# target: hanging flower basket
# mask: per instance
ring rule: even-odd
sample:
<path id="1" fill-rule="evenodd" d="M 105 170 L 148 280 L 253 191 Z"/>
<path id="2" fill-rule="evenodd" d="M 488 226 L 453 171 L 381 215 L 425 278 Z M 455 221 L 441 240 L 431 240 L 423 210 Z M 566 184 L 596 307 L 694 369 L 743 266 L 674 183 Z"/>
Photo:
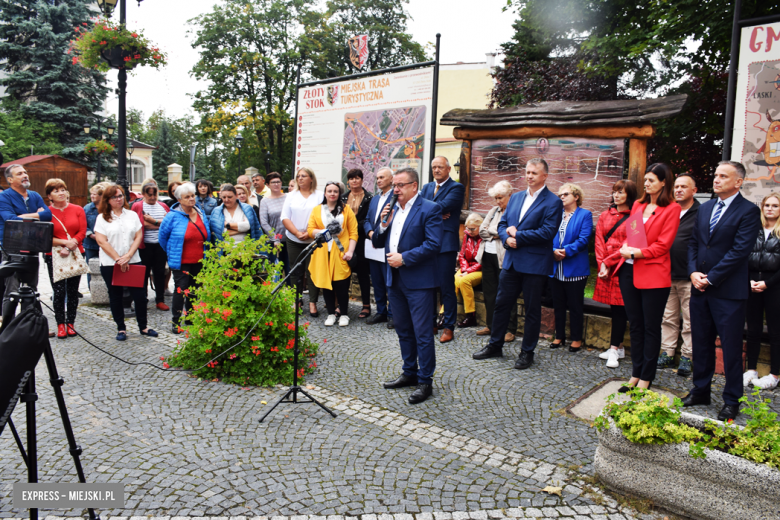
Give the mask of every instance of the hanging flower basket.
<path id="1" fill-rule="evenodd" d="M 86 154 L 93 157 L 102 154 L 108 154 L 114 152 L 114 145 L 102 140 L 95 139 L 85 144 L 84 150 Z"/>
<path id="2" fill-rule="evenodd" d="M 167 56 L 138 31 L 131 31 L 106 19 L 97 19 L 91 29 L 86 22 L 75 28 L 75 39 L 71 41 L 68 53 L 73 55 L 73 64 L 78 64 L 86 68 L 95 69 L 106 72 L 113 68 L 129 70 L 139 65 L 157 68 L 167 63 Z"/>

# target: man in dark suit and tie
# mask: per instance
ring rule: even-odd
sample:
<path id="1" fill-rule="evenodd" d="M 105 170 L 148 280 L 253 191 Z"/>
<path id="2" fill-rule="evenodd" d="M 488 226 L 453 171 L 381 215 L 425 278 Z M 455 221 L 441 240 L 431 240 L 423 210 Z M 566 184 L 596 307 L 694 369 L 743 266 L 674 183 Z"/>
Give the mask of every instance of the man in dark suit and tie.
<path id="1" fill-rule="evenodd" d="M 372 325 L 378 323 L 387 322 L 387 328 L 394 329 L 392 313 L 387 301 L 386 261 L 368 259 L 371 277 L 377 309 L 377 313 L 366 320 L 367 324 Z M 381 168 L 376 175 L 376 184 L 378 191 L 369 204 L 368 214 L 364 224 L 364 230 L 370 242 L 374 233 L 378 228 L 381 222 L 381 212 L 388 203 L 393 191 L 392 184 L 393 174 L 391 168 Z M 372 247 L 366 244 L 366 248 Z"/>
<path id="2" fill-rule="evenodd" d="M 742 367 L 743 337 L 746 303 L 750 289 L 748 269 L 748 258 L 753 248 L 761 224 L 759 208 L 739 194 L 746 172 L 742 163 L 721 160 L 714 174 L 713 190 L 717 197 L 701 205 L 696 218 L 688 252 L 688 268 L 693 286 L 690 301 L 690 316 L 692 332 L 693 364 L 693 388 L 683 400 L 683 406 L 709 405 L 712 379 L 716 362 L 716 335 L 720 338 L 726 382 L 723 393 L 724 405 L 717 419 L 724 421 L 735 418 L 739 412 L 739 400 L 743 394 Z"/>
<path id="3" fill-rule="evenodd" d="M 449 176 L 451 168 L 447 158 L 439 155 L 431 163 L 432 174 L 435 182 L 429 183 L 422 187 L 421 194 L 422 198 L 432 201 L 441 207 L 443 222 L 442 246 L 438 256 L 438 275 L 444 309 L 443 331 L 439 341 L 443 343 L 450 341 L 454 338 L 454 330 L 457 318 L 457 299 L 455 291 L 455 277 L 457 257 L 460 247 L 459 234 L 460 216 L 465 194 L 465 186 L 453 180 Z"/>
<path id="4" fill-rule="evenodd" d="M 545 185 L 548 174 L 548 165 L 542 158 L 528 160 L 525 179 L 529 189 L 513 194 L 497 228 L 501 240 L 507 250 L 499 280 L 499 290 L 496 300 L 490 341 L 484 348 L 472 355 L 475 360 L 501 356 L 511 308 L 517 305 L 517 297 L 522 291 L 525 307 L 525 322 L 521 353 L 515 365 L 515 369 L 527 369 L 533 364 L 534 352 L 539 336 L 541 325 L 541 300 L 545 279 L 554 273 L 553 240 L 562 221 L 563 205 L 559 197 L 551 192 Z"/>
<path id="5" fill-rule="evenodd" d="M 438 205 L 419 196 L 418 192 L 419 180 L 417 171 L 412 168 L 402 168 L 393 177 L 394 194 L 399 198 L 393 209 L 385 208 L 381 214 L 388 217 L 373 234 L 372 242 L 376 248 L 384 247 L 386 253 L 387 282 L 389 301 L 392 309 L 403 360 L 403 372 L 396 380 L 385 382 L 384 387 L 390 389 L 417 385 L 417 389 L 409 397 L 410 404 L 421 403 L 432 395 L 432 379 L 435 368 L 435 343 L 431 323 L 435 317 L 432 301 L 438 284 L 436 275 L 438 254 L 441 247 L 442 233 L 441 209 Z"/>

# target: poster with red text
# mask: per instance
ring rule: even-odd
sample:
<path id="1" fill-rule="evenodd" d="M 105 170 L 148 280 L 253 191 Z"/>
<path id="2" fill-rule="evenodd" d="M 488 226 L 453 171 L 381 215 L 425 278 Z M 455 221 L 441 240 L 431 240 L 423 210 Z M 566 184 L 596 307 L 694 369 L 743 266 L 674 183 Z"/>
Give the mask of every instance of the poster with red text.
<path id="1" fill-rule="evenodd" d="M 757 204 L 768 194 L 780 188 L 780 22 L 743 28 L 741 35 L 735 110 L 735 117 L 731 159 L 744 163 L 747 172 L 742 191 L 743 195 Z"/>
<path id="2" fill-rule="evenodd" d="M 345 182 L 348 170 L 358 168 L 364 173 L 364 188 L 374 193 L 376 173 L 382 168 L 388 167 L 394 170 L 408 166 L 416 168 L 423 184 L 428 174 L 427 159 L 430 143 L 433 83 L 433 67 L 429 67 L 320 85 L 300 88 L 298 94 L 298 112 L 295 168 L 306 167 L 313 169 L 321 187 L 327 179 Z"/>

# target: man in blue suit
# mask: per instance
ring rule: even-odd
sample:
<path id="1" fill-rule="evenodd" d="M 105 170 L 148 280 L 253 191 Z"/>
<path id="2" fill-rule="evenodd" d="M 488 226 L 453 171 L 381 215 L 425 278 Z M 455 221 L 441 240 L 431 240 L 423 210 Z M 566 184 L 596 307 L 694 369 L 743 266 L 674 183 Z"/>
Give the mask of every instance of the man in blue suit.
<path id="1" fill-rule="evenodd" d="M 432 395 L 432 379 L 435 368 L 435 344 L 431 323 L 435 316 L 433 302 L 436 286 L 437 257 L 441 247 L 442 233 L 442 221 L 441 210 L 438 205 L 419 196 L 418 192 L 419 180 L 417 171 L 412 168 L 402 168 L 393 177 L 394 194 L 399 198 L 393 209 L 385 208 L 380 215 L 388 217 L 373 235 L 372 242 L 376 248 L 384 247 L 387 259 L 386 270 L 388 292 L 403 359 L 403 372 L 396 380 L 385 382 L 384 387 L 390 389 L 417 385 L 417 389 L 409 397 L 409 404 L 416 404 L 424 401 Z"/>
<path id="2" fill-rule="evenodd" d="M 521 353 L 515 365 L 515 369 L 527 369 L 533 364 L 534 352 L 539 336 L 541 325 L 541 300 L 545 279 L 554 273 L 553 241 L 562 220 L 563 205 L 559 197 L 551 192 L 545 185 L 548 174 L 548 166 L 545 160 L 537 158 L 527 161 L 525 177 L 528 189 L 512 195 L 497 229 L 501 240 L 507 250 L 499 280 L 499 290 L 496 301 L 490 341 L 484 348 L 472 355 L 475 360 L 501 356 L 511 308 L 517 301 L 520 291 L 523 295 L 525 308 L 524 334 Z"/>
<path id="3" fill-rule="evenodd" d="M 724 421 L 735 418 L 739 412 L 739 400 L 743 394 L 742 367 L 743 335 L 746 302 L 750 291 L 748 268 L 748 258 L 754 246 L 761 224 L 759 208 L 739 194 L 746 172 L 742 163 L 721 160 L 714 174 L 713 190 L 717 197 L 701 205 L 696 217 L 688 251 L 688 269 L 693 287 L 690 301 L 693 359 L 693 388 L 683 400 L 683 406 L 710 405 L 711 384 L 716 362 L 716 336 L 720 337 L 726 381 L 723 393 L 724 405 L 717 419 Z"/>
<path id="4" fill-rule="evenodd" d="M 371 277 L 377 309 L 376 314 L 366 320 L 367 324 L 372 325 L 378 323 L 387 322 L 387 329 L 394 329 L 394 324 L 391 310 L 387 302 L 386 262 L 368 259 Z M 381 168 L 376 175 L 376 186 L 379 191 L 371 200 L 364 226 L 366 237 L 371 240 L 381 221 L 381 213 L 392 197 L 392 182 L 393 174 L 391 168 Z"/>
<path id="5" fill-rule="evenodd" d="M 443 343 L 450 341 L 454 338 L 454 330 L 457 318 L 457 299 L 455 291 L 455 277 L 457 257 L 460 247 L 459 235 L 460 217 L 460 212 L 462 208 L 465 194 L 465 186 L 451 179 L 449 175 L 451 169 L 448 159 L 442 156 L 437 156 L 431 163 L 432 174 L 435 182 L 429 183 L 422 187 L 421 194 L 422 198 L 432 201 L 441 207 L 443 222 L 443 232 L 441 249 L 437 258 L 438 266 L 438 273 L 442 302 L 444 309 L 444 318 L 442 324 L 443 331 L 439 341 Z M 434 321 L 434 329 L 438 325 Z"/>

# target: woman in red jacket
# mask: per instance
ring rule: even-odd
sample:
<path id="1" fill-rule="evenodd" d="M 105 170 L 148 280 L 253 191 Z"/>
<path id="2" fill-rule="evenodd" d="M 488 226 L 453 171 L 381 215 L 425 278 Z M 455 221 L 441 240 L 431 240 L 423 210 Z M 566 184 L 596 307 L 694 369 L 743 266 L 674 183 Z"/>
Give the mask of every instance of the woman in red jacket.
<path id="1" fill-rule="evenodd" d="M 460 327 L 472 327 L 477 325 L 475 310 L 474 287 L 482 282 L 482 266 L 476 259 L 482 240 L 479 235 L 479 229 L 483 219 L 478 213 L 471 213 L 464 224 L 464 235 L 461 250 L 458 256 L 459 269 L 455 275 L 455 285 L 456 295 L 462 295 L 466 317 L 456 325 Z"/>
<path id="2" fill-rule="evenodd" d="M 621 258 L 620 250 L 626 239 L 625 222 L 637 197 L 636 184 L 630 180 L 618 180 L 612 188 L 613 206 L 600 215 L 596 228 L 595 241 L 595 250 L 597 265 L 599 269 L 593 299 L 598 302 L 610 305 L 611 311 L 611 333 L 610 348 L 598 357 L 606 360 L 606 366 L 610 368 L 618 368 L 620 359 L 626 357 L 622 342 L 625 335 L 627 320 L 623 299 L 620 290 L 618 278 L 611 275 Z"/>
<path id="3" fill-rule="evenodd" d="M 627 392 L 633 387 L 649 389 L 655 376 L 661 341 L 661 323 L 671 287 L 671 262 L 669 251 L 674 241 L 679 225 L 681 207 L 673 200 L 673 187 L 674 179 L 671 169 L 663 163 L 656 163 L 648 167 L 645 176 L 643 197 L 632 206 L 631 217 L 638 216 L 642 219 L 647 240 L 647 247 L 641 249 L 624 244 L 620 250 L 621 258 L 616 269 L 619 274 L 620 287 L 630 325 L 631 353 L 633 365 L 632 376 L 628 384 L 620 388 L 620 392 Z"/>
<path id="4" fill-rule="evenodd" d="M 82 244 L 86 235 L 87 225 L 85 212 L 80 206 L 68 203 L 68 195 L 66 183 L 58 178 L 48 179 L 45 185 L 45 196 L 53 203 L 49 207 L 52 213 L 53 235 L 53 246 L 58 250 L 53 253 L 66 257 L 77 250 L 83 255 L 84 249 Z M 58 327 L 57 338 L 64 339 L 68 336 L 77 336 L 74 326 L 79 300 L 79 287 L 81 275 L 66 278 L 54 283 L 53 278 L 53 266 L 51 254 L 46 254 L 45 259 L 53 289 L 53 302 L 55 317 Z M 65 308 L 67 299 L 67 314 Z"/>

